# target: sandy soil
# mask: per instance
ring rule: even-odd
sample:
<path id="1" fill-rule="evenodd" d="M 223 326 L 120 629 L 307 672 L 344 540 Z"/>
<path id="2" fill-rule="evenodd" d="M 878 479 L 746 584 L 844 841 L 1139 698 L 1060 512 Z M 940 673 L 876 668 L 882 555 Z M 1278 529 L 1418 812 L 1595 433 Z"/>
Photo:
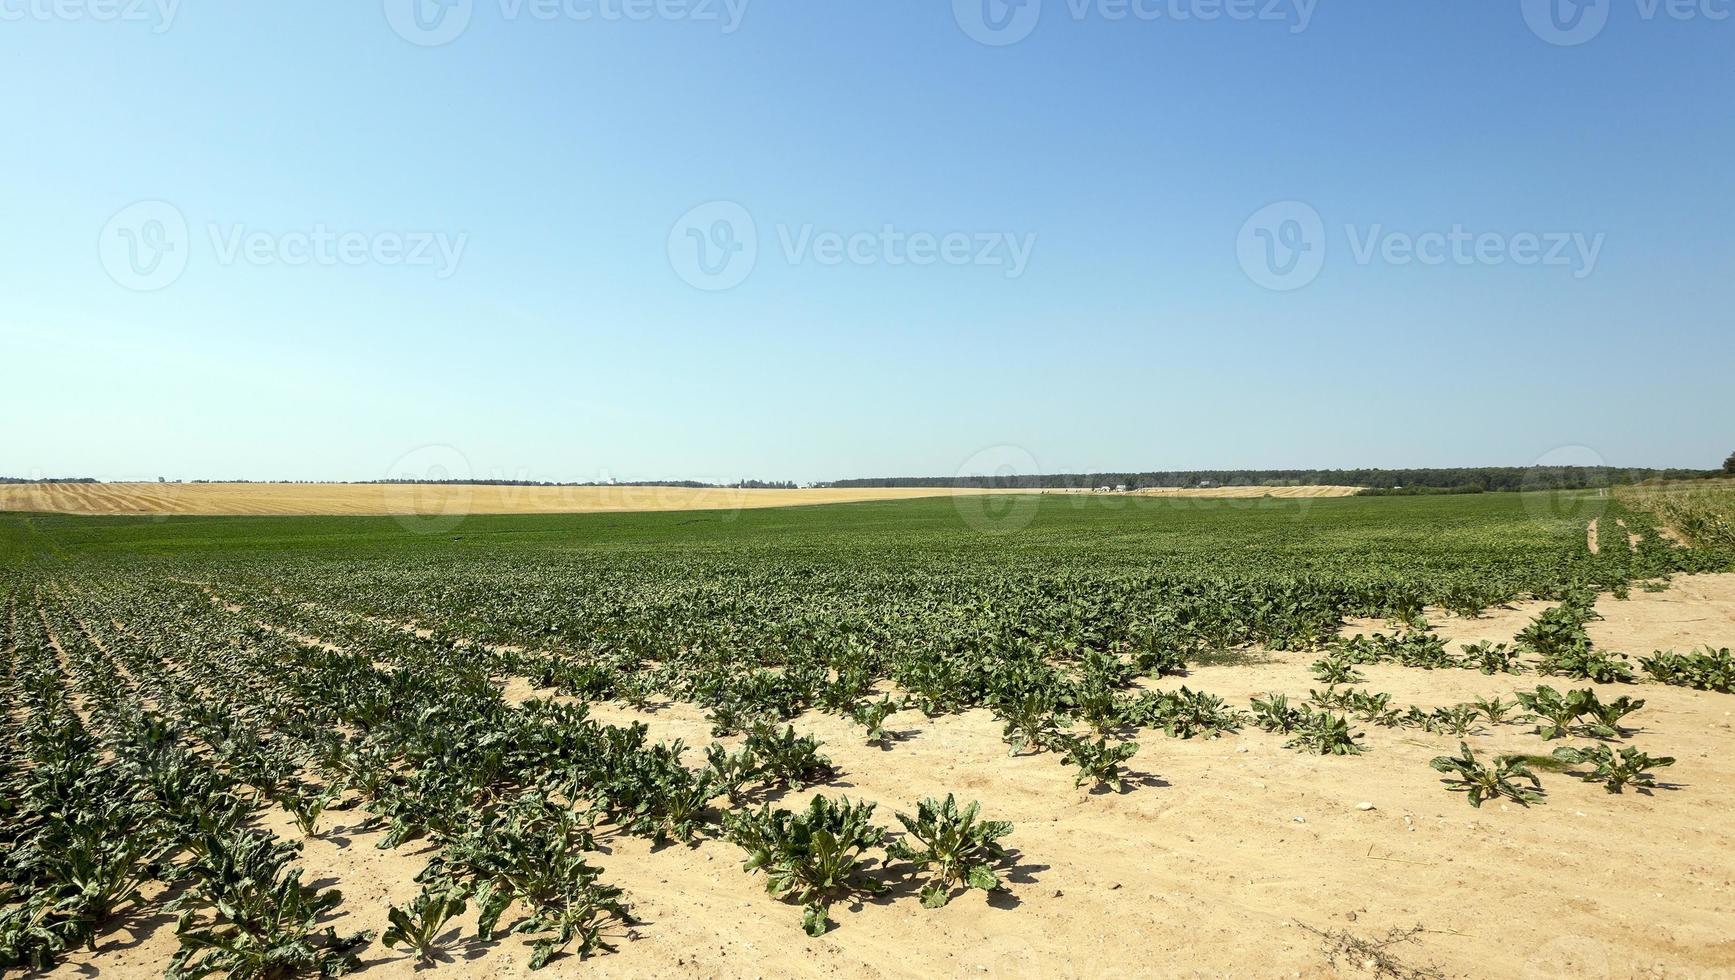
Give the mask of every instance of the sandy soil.
<path id="1" fill-rule="evenodd" d="M 552 963 L 542 976 L 850 976 L 893 977 L 1372 976 L 1347 960 L 1331 965 L 1319 939 L 1298 924 L 1371 938 L 1420 925 L 1419 941 L 1389 950 L 1412 966 L 1472 977 L 1728 976 L 1735 972 L 1735 846 L 1726 832 L 1735 794 L 1735 697 L 1647 685 L 1600 691 L 1644 697 L 1630 744 L 1679 759 L 1656 796 L 1614 795 L 1561 773 L 1542 773 L 1549 802 L 1528 810 L 1492 803 L 1477 811 L 1443 789 L 1427 762 L 1456 748 L 1457 739 L 1407 730 L 1368 729 L 1366 756 L 1322 759 L 1285 751 L 1282 738 L 1251 729 L 1216 741 L 1180 741 L 1145 732 L 1125 793 L 1075 790 L 1070 772 L 1051 755 L 1009 758 L 994 720 L 983 710 L 929 721 L 913 710 L 893 717 L 903 737 L 887 749 L 866 746 L 844 721 L 815 713 L 796 723 L 821 738 L 844 774 L 824 792 L 877 801 L 883 825 L 921 796 L 953 792 L 983 801 L 985 816 L 1014 821 L 1015 866 L 1007 895 L 969 893 L 942 910 L 924 910 L 912 896 L 833 907 L 836 928 L 814 941 L 800 933 L 800 910 L 764 895 L 762 878 L 741 873 L 739 850 L 718 840 L 654 850 L 644 840 L 608 838 L 597 861 L 629 894 L 642 921 L 614 955 Z M 387 903 L 408 901 L 426 854 L 411 845 L 392 853 L 373 848 L 379 834 L 353 831 L 353 813 L 328 813 L 306 848 L 307 880 L 338 885 L 347 896 L 337 928 L 384 930 Z M 1654 646 L 1735 645 L 1735 575 L 1682 578 L 1667 592 L 1599 603 L 1606 618 L 1591 628 L 1599 644 L 1646 653 Z M 1539 679 L 1380 666 L 1364 668 L 1370 688 L 1393 693 L 1395 703 L 1432 707 L 1529 688 Z M 1261 663 L 1196 669 L 1190 677 L 1163 679 L 1240 702 L 1269 690 L 1308 695 L 1312 654 L 1265 654 Z M 157 975 L 175 944 L 171 922 L 112 937 L 99 957 L 79 954 L 58 973 L 118 977 Z M 528 947 L 515 938 L 489 947 L 467 945 L 474 923 L 466 920 L 445 962 L 427 976 L 527 976 Z M 671 704 L 647 714 L 608 704 L 594 710 L 602 721 L 645 720 L 656 737 L 706 745 L 710 727 L 691 705 Z M 1435 628 L 1454 641 L 1509 640 L 1545 604 L 1533 603 L 1469 620 L 1434 612 Z M 1470 736 L 1477 753 L 1550 751 L 1526 726 L 1506 725 Z M 368 977 L 416 976 L 413 959 L 375 945 L 367 951 Z M 289 838 L 300 836 L 280 812 L 266 825 Z M 521 680 L 508 693 L 532 693 Z"/>
<path id="2" fill-rule="evenodd" d="M 1735 647 L 1735 588 L 1730 585 L 1731 576 L 1679 576 L 1668 590 L 1653 594 L 1635 586 L 1627 601 L 1604 598 L 1596 607 L 1603 620 L 1591 622 L 1586 629 L 1597 647 L 1645 657 L 1661 649 L 1683 652 L 1708 644 L 1718 648 Z"/>
<path id="3" fill-rule="evenodd" d="M 535 514 L 754 509 L 775 507 L 1021 492 L 922 488 L 762 490 L 697 489 L 674 487 L 535 487 L 455 485 L 254 484 L 32 484 L 0 485 L 0 511 L 52 512 L 84 515 L 275 516 L 408 516 L 434 518 L 479 514 Z M 1323 487 L 1262 488 L 1232 487 L 1212 490 L 1146 491 L 1142 493 L 1204 497 L 1321 497 L 1354 495 L 1355 488 Z M 1023 491 L 1061 494 L 1069 491 Z"/>

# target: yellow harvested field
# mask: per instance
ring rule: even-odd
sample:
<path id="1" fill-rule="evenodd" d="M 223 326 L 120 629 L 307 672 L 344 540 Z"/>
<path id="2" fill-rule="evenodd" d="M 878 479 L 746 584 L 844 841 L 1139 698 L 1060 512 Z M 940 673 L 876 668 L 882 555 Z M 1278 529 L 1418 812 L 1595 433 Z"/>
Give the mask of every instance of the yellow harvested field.
<path id="1" fill-rule="evenodd" d="M 0 486 L 0 511 L 27 511 L 95 515 L 265 516 L 353 516 L 480 514 L 533 514 L 721 510 L 905 499 L 963 493 L 944 489 L 748 490 L 626 486 L 521 486 L 375 484 L 37 484 Z"/>
<path id="2" fill-rule="evenodd" d="M 208 483 L 202 484 L 61 484 L 0 485 L 0 511 L 46 512 L 100 516 L 137 515 L 212 516 L 348 516 L 583 513 L 750 509 L 1018 492 L 935 488 L 871 488 L 775 490 L 700 489 L 677 487 L 609 486 L 502 486 L 480 485 Z M 1210 490 L 1140 491 L 1138 495 L 1174 495 L 1198 497 L 1324 497 L 1353 495 L 1354 487 L 1229 487 Z"/>

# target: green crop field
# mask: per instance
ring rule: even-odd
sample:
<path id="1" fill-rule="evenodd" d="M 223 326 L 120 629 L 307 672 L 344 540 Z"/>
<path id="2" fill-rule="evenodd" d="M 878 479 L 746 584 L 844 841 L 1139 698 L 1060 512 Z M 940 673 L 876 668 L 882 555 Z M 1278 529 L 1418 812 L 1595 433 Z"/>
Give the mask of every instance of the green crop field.
<path id="1" fill-rule="evenodd" d="M 1000 889 L 1003 826 L 937 800 L 917 804 L 893 836 L 868 806 L 824 796 L 798 812 L 774 808 L 785 793 L 840 777 L 822 745 L 795 726 L 814 710 L 853 720 L 864 738 L 888 744 L 887 717 L 992 710 L 1013 752 L 1046 754 L 1086 786 L 1117 783 L 1140 738 L 1187 738 L 1259 727 L 1282 733 L 1298 753 L 1357 755 L 1368 726 L 1464 731 L 1464 713 L 1410 711 L 1353 686 L 1367 664 L 1619 680 L 1626 667 L 1594 650 L 1582 632 L 1599 596 L 1672 573 L 1735 569 L 1728 551 L 1670 547 L 1645 514 L 1597 496 L 1481 496 L 1224 501 L 1067 497 L 932 500 L 718 513 L 469 518 L 428 534 L 392 519 L 258 518 L 151 519 L 0 515 L 0 633 L 6 754 L 0 768 L 0 965 L 50 966 L 145 910 L 179 915 L 170 976 L 351 970 L 368 942 L 432 959 L 449 930 L 529 938 L 531 966 L 618 946 L 635 898 L 609 881 L 597 835 L 732 842 L 814 936 L 836 927 L 833 903 L 888 888 L 888 874 L 919 879 L 921 905 L 938 906 L 965 888 Z M 340 809 L 382 830 L 382 848 L 428 847 L 414 899 L 395 904 L 381 936 L 339 934 L 326 923 L 342 896 L 299 875 L 296 843 L 257 826 L 260 813 L 282 811 L 305 836 Z M 1135 683 L 1253 646 L 1280 651 L 1322 651 L 1318 704 L 1231 703 L 1203 692 L 1152 694 Z M 1559 601 L 1514 648 L 1449 650 L 1427 629 L 1425 607 L 1471 613 L 1519 598 Z M 604 724 L 587 716 L 589 706 L 677 703 L 703 711 L 718 742 L 707 750 L 654 742 L 643 725 Z M 1619 739 L 1621 707 L 1579 701 L 1573 711 L 1543 701 L 1535 713 Z M 1520 799 L 1519 772 L 1480 764 L 1450 759 L 1473 796 Z M 1714 690 L 1723 660 L 1657 662 L 1654 677 Z M 1390 638 L 1339 640 L 1346 617 L 1380 617 L 1408 626 Z M 1586 549 L 1589 518 L 1630 529 L 1635 546 Z"/>
<path id="2" fill-rule="evenodd" d="M 677 651 L 699 637 L 759 654 L 756 643 L 787 643 L 791 630 L 812 631 L 815 645 L 836 637 L 862 637 L 896 654 L 920 632 L 924 643 L 977 642 L 983 625 L 1011 621 L 1053 647 L 1118 641 L 1155 619 L 1181 619 L 1197 638 L 1217 645 L 1310 643 L 1331 635 L 1344 615 L 1408 615 L 1428 604 L 1473 611 L 1520 596 L 1559 598 L 1577 586 L 1608 587 L 1673 571 L 1717 566 L 1717 554 L 1676 552 L 1652 535 L 1636 553 L 1614 548 L 1591 556 L 1585 542 L 1589 516 L 1615 512 L 1639 529 L 1650 520 L 1598 498 L 1489 496 L 1237 502 L 1045 497 L 958 504 L 946 499 L 722 513 L 470 518 L 453 529 L 428 534 L 390 519 L 316 518 L 97 519 L 37 515 L 4 519 L 1 539 L 17 580 L 54 579 L 154 589 L 191 579 L 237 590 L 279 590 L 347 611 L 411 620 L 472 641 L 537 645 L 584 656 L 612 652 L 596 638 L 635 633 L 645 655 Z M 1023 507 L 1005 527 L 966 519 L 992 506 Z"/>

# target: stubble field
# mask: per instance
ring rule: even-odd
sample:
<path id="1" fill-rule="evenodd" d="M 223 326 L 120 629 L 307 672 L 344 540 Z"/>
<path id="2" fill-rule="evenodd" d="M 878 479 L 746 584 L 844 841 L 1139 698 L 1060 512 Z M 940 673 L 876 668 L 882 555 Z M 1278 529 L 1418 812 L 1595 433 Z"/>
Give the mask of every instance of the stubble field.
<path id="1" fill-rule="evenodd" d="M 621 513 L 752 509 L 1004 494 L 1009 491 L 932 488 L 812 488 L 781 490 L 655 486 L 528 486 L 462 484 L 176 483 L 39 483 L 0 485 L 0 511 L 111 516 L 400 516 L 410 519 L 456 518 L 475 514 L 498 515 Z M 1212 498 L 1277 497 L 1332 497 L 1353 495 L 1353 487 L 1221 487 L 1217 488 L 1141 491 L 1151 495 Z"/>

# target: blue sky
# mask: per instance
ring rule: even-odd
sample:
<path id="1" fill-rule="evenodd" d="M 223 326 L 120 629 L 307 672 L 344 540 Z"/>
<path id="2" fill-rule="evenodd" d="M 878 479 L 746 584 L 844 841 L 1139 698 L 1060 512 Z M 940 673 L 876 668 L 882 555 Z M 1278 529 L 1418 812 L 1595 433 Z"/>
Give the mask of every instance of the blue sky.
<path id="1" fill-rule="evenodd" d="M 985 11 L 1012 24 L 982 44 L 983 2 L 698 0 L 477 0 L 421 21 L 457 36 L 416 35 L 399 0 L 324 0 L 277 5 L 158 0 L 0 0 L 0 79 L 10 94 L 0 137 L 0 354 L 6 362 L 0 474 L 373 479 L 444 458 L 478 476 L 561 480 L 954 474 L 995 446 L 1048 470 L 1525 464 L 1538 460 L 1716 467 L 1735 445 L 1728 370 L 1735 364 L 1735 202 L 1731 0 L 1687 6 L 1606 0 L 1556 31 L 1527 1 L 1059 0 Z"/>

